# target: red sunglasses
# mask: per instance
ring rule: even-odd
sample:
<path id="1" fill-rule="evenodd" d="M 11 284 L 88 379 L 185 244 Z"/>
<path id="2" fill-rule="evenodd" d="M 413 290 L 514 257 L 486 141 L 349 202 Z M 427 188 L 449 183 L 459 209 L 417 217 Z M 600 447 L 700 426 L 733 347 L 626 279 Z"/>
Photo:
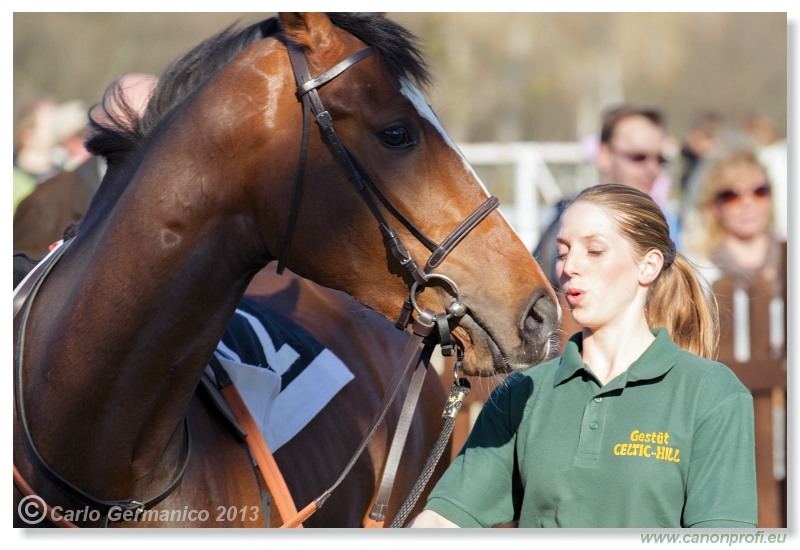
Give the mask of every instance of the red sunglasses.
<path id="1" fill-rule="evenodd" d="M 763 199 L 771 195 L 771 190 L 770 185 L 766 184 L 749 191 L 724 190 L 719 192 L 715 195 L 715 202 L 720 205 L 726 205 L 738 202 L 747 194 L 751 195 L 757 199 Z"/>

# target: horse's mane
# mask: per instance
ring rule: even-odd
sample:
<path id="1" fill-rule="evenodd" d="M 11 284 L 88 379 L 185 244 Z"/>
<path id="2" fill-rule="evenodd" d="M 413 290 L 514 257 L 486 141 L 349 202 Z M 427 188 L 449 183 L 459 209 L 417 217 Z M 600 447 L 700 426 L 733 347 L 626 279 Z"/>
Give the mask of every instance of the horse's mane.
<path id="1" fill-rule="evenodd" d="M 94 116 L 90 116 L 91 137 L 86 142 L 87 151 L 106 158 L 110 172 L 142 147 L 148 138 L 172 110 L 206 82 L 232 59 L 254 42 L 281 33 L 281 27 L 277 16 L 240 29 L 235 23 L 199 44 L 182 57 L 173 62 L 162 75 L 144 114 L 140 117 L 132 108 L 127 107 L 121 90 L 110 90 L 125 113 L 121 116 L 105 112 L 106 119 L 101 124 Z M 415 37 L 407 30 L 396 23 L 378 14 L 364 13 L 328 13 L 329 17 L 334 25 L 354 35 L 376 50 L 377 54 L 386 61 L 396 75 L 411 79 L 424 88 L 430 83 L 431 78 Z M 103 107 L 97 105 L 92 112 Z"/>

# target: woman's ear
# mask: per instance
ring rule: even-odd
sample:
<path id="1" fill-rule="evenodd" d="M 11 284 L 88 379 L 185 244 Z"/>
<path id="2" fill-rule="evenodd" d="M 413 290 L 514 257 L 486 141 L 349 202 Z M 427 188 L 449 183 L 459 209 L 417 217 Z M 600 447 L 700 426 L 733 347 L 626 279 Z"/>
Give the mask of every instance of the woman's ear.
<path id="1" fill-rule="evenodd" d="M 646 252 L 639 265 L 640 270 L 639 281 L 641 285 L 646 286 L 652 284 L 656 279 L 660 273 L 664 264 L 664 258 L 663 253 L 659 250 L 654 248 Z"/>

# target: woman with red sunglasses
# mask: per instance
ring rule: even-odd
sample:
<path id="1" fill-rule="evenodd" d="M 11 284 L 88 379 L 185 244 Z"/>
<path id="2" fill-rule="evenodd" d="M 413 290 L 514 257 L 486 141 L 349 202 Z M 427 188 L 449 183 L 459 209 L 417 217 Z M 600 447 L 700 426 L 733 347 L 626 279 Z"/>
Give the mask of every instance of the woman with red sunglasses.
<path id="1" fill-rule="evenodd" d="M 703 270 L 719 303 L 720 311 L 719 360 L 730 367 L 754 396 L 759 527 L 786 527 L 786 339 L 786 311 L 787 245 L 774 229 L 774 202 L 767 171 L 751 148 L 725 152 L 712 161 L 700 182 L 696 207 L 684 226 L 686 232 L 682 239 L 685 251 Z"/>

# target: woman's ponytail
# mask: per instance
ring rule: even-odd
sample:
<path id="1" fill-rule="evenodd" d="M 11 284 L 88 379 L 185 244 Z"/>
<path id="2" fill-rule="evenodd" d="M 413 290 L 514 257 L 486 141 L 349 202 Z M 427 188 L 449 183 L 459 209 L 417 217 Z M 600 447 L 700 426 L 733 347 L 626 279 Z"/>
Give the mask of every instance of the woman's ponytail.
<path id="1" fill-rule="evenodd" d="M 665 327 L 674 341 L 683 349 L 710 359 L 716 359 L 718 350 L 719 332 L 719 321 L 718 306 L 714 295 L 701 284 L 702 276 L 689 260 L 677 252 L 673 264 L 664 269 L 649 292 L 646 307 L 646 314 L 649 327 Z"/>

